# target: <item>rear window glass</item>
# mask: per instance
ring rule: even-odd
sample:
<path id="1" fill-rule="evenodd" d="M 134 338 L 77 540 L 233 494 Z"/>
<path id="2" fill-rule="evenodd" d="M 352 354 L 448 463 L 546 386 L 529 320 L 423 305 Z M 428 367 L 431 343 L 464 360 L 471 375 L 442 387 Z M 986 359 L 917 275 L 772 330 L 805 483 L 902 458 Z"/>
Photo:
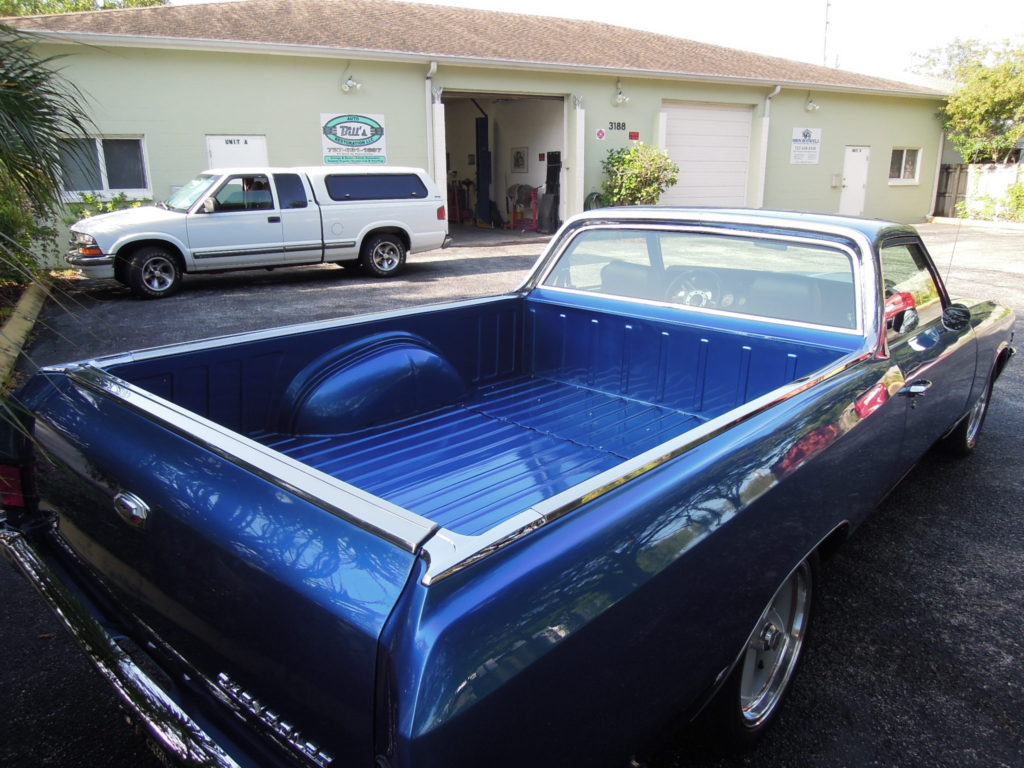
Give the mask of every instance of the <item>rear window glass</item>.
<path id="1" fill-rule="evenodd" d="M 308 204 L 305 188 L 298 174 L 282 173 L 274 176 L 281 209 L 300 208 L 306 208 Z"/>
<path id="2" fill-rule="evenodd" d="M 329 195 L 334 201 L 357 200 L 421 199 L 427 197 L 427 189 L 419 177 L 414 174 L 392 174 L 342 175 L 328 175 L 324 180 Z"/>
<path id="3" fill-rule="evenodd" d="M 849 329 L 857 328 L 856 293 L 853 262 L 845 251 L 825 244 L 773 238 L 672 231 L 624 229 L 582 230 L 570 243 L 543 282 L 552 287 L 789 321 Z"/>

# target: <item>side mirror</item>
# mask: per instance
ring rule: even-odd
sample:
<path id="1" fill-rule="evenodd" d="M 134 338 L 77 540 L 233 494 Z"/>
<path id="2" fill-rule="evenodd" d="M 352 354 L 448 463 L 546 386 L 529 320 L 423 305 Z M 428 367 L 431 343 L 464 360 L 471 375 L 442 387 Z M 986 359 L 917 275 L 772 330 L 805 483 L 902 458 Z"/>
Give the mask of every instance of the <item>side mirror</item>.
<path id="1" fill-rule="evenodd" d="M 213 197 L 207 197 L 202 204 L 202 211 L 208 214 L 216 212 L 216 199 Z"/>
<path id="2" fill-rule="evenodd" d="M 962 304 L 952 304 L 944 310 L 942 317 L 943 326 L 947 329 L 953 331 L 959 331 L 964 329 L 971 323 L 971 313 L 969 308 Z"/>

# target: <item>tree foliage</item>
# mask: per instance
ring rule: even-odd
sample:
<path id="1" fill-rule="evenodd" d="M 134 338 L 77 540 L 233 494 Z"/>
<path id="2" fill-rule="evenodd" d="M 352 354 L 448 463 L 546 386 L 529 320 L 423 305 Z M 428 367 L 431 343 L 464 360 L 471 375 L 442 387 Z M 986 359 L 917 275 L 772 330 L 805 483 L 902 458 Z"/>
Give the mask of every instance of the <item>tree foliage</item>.
<path id="1" fill-rule="evenodd" d="M 958 85 L 942 111 L 945 128 L 952 142 L 967 162 L 1006 162 L 1012 158 L 1016 145 L 1024 136 L 1024 47 L 1005 47 L 991 52 L 985 59 L 972 59 L 958 66 L 955 73 Z"/>
<path id="2" fill-rule="evenodd" d="M 912 53 L 915 63 L 909 67 L 911 71 L 950 81 L 957 81 L 960 70 L 979 62 L 984 62 L 992 50 L 991 46 L 974 39 L 964 40 L 957 38 L 944 46 L 931 49 L 924 53 Z"/>
<path id="3" fill-rule="evenodd" d="M 28 16 L 125 8 L 131 8 L 157 6 L 167 4 L 167 0 L 0 0 L 0 17 Z"/>
<path id="4" fill-rule="evenodd" d="M 602 168 L 606 176 L 602 189 L 604 203 L 611 205 L 656 205 L 664 191 L 677 182 L 679 169 L 664 150 L 637 141 L 629 147 L 609 150 L 607 157 L 602 162 Z"/>
<path id="5" fill-rule="evenodd" d="M 40 222 L 53 217 L 61 205 L 61 170 L 60 137 L 88 135 L 92 123 L 84 111 L 84 99 L 76 87 L 64 79 L 55 68 L 59 57 L 40 58 L 31 51 L 32 37 L 0 24 L 0 198 L 0 256 L 0 277 L 10 277 L 11 266 L 20 278 L 25 276 L 22 268 L 31 243 L 52 232 Z"/>

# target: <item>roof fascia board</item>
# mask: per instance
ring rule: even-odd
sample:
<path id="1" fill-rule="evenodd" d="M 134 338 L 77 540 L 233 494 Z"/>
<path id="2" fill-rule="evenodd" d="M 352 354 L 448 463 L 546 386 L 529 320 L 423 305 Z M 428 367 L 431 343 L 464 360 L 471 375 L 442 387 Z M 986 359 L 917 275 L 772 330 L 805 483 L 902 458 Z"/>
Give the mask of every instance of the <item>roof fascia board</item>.
<path id="1" fill-rule="evenodd" d="M 774 78 L 746 78 L 683 72 L 616 68 L 603 66 L 495 59 L 369 49 L 353 49 L 322 46 L 246 41 L 234 41 L 41 30 L 24 30 L 51 43 L 81 44 L 99 47 L 104 46 L 311 57 L 341 59 L 351 59 L 424 64 L 436 62 L 440 65 L 569 73 L 674 80 L 760 87 L 773 87 L 780 84 L 784 87 L 851 94 L 910 98 L 928 100 L 943 100 L 947 95 L 938 92 L 904 91 L 818 83 L 814 81 L 789 80 Z"/>

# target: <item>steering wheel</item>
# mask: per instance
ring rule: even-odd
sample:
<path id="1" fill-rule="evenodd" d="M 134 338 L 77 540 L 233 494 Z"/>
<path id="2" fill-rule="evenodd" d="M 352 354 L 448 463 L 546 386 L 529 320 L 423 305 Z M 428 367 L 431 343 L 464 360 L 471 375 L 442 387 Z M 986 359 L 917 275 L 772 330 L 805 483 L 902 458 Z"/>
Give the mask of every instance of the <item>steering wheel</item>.
<path id="1" fill-rule="evenodd" d="M 667 299 L 673 302 L 700 307 L 719 307 L 723 294 L 720 279 L 715 271 L 705 268 L 696 267 L 687 269 L 672 279 L 667 290 Z"/>

